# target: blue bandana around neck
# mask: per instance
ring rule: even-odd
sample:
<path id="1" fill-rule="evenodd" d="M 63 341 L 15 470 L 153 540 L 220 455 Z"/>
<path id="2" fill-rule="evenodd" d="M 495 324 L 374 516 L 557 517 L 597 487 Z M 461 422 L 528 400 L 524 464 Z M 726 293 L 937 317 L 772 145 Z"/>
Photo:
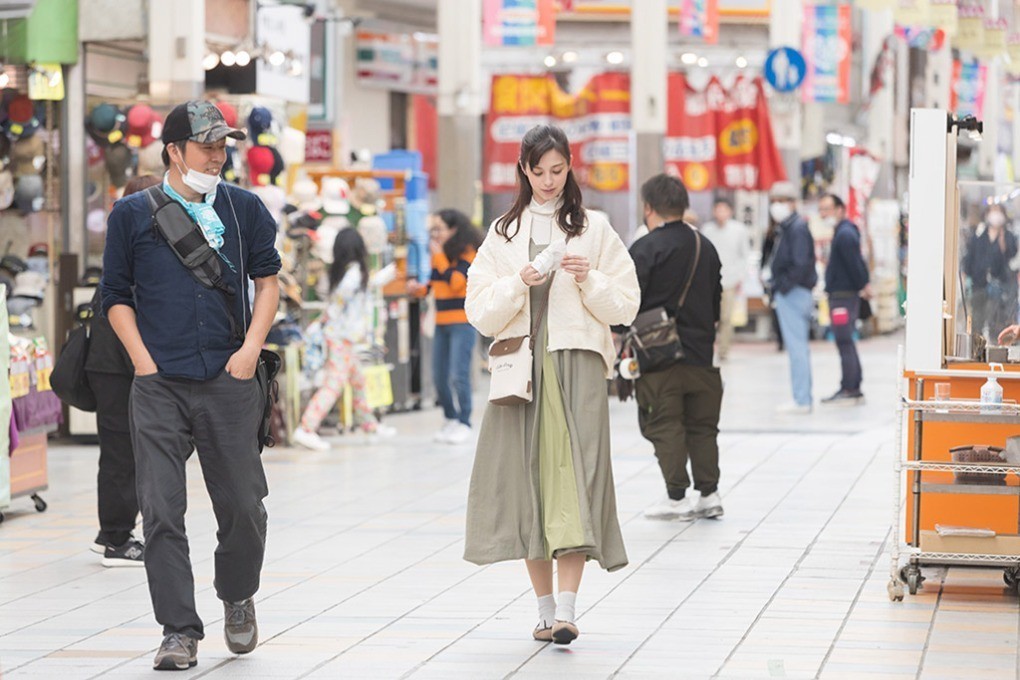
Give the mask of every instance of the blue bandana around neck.
<path id="1" fill-rule="evenodd" d="M 169 181 L 169 173 L 165 173 L 163 184 L 163 190 L 171 198 L 181 204 L 189 215 L 199 226 L 210 247 L 214 249 L 223 261 L 230 267 L 231 271 L 236 271 L 231 262 L 222 254 L 221 249 L 224 243 L 225 226 L 213 206 L 216 196 L 216 189 L 205 195 L 204 201 L 198 202 L 191 202 L 186 199 L 173 188 Z"/>

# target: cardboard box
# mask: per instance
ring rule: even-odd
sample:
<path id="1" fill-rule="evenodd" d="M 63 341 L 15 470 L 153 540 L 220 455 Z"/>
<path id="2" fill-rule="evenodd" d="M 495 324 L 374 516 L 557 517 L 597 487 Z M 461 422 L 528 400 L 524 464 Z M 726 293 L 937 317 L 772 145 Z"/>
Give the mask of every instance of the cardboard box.
<path id="1" fill-rule="evenodd" d="M 941 536 L 935 531 L 921 531 L 920 547 L 923 552 L 1020 556 L 1020 535 L 1012 535 L 1002 534 L 989 538 L 983 538 L 952 536 Z"/>

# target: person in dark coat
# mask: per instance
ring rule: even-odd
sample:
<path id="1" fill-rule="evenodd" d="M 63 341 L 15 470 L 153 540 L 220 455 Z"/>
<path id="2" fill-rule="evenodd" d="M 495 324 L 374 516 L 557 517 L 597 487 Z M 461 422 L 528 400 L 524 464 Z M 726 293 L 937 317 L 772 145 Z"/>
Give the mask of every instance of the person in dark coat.
<path id="1" fill-rule="evenodd" d="M 97 299 L 93 304 L 94 314 L 90 324 L 89 351 L 85 366 L 90 385 L 96 398 L 96 413 L 100 452 L 97 480 L 97 495 L 100 530 L 91 549 L 103 556 L 102 563 L 106 567 L 144 566 L 144 545 L 132 535 L 139 511 L 135 480 L 135 463 L 128 416 L 128 402 L 134 371 L 130 358 L 101 310 Z M 159 177 L 144 175 L 131 179 L 125 187 L 125 196 L 141 191 L 160 182 Z M 97 297 L 101 295 L 101 288 L 97 288 Z"/>
<path id="2" fill-rule="evenodd" d="M 1017 238 L 1007 226 L 1008 221 L 1002 206 L 997 204 L 988 207 L 984 219 L 969 239 L 963 263 L 963 269 L 971 284 L 971 293 L 968 299 L 972 333 L 985 334 L 986 325 L 989 333 L 993 333 L 1000 328 L 1015 322 L 1016 308 L 1005 311 L 1012 290 L 1016 285 L 1016 273 L 1010 268 L 1010 261 L 1018 254 Z"/>
<path id="3" fill-rule="evenodd" d="M 828 265 L 825 274 L 826 291 L 828 295 L 833 334 L 841 358 L 842 378 L 839 390 L 829 397 L 822 399 L 822 403 L 833 405 L 862 403 L 863 397 L 861 390 L 862 370 L 854 339 L 857 321 L 859 317 L 862 295 L 869 297 L 869 272 L 861 251 L 860 233 L 858 227 L 846 218 L 846 207 L 842 199 L 833 194 L 827 194 L 819 200 L 819 214 L 833 232 Z"/>

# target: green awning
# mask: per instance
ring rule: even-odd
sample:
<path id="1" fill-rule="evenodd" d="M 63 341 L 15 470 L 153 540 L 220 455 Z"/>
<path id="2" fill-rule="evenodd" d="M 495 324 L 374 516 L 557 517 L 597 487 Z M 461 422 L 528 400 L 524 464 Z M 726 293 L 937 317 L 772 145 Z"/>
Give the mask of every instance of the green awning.
<path id="1" fill-rule="evenodd" d="M 33 62 L 57 62 L 63 64 L 75 64 L 78 58 L 78 0 L 37 0 L 31 14 L 26 19 L 6 20 L 6 37 L 3 30 L 4 21 L 0 21 L 0 60 L 9 64 L 27 64 Z"/>

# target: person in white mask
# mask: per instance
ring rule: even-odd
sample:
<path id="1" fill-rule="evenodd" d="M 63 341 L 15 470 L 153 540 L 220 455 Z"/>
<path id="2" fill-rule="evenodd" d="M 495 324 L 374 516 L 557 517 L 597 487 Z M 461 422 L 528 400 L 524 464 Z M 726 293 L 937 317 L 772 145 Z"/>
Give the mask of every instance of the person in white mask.
<path id="1" fill-rule="evenodd" d="M 196 450 L 218 524 L 214 588 L 223 605 L 226 647 L 235 654 L 251 653 L 259 642 L 253 598 L 258 589 L 265 548 L 267 517 L 263 501 L 268 491 L 258 443 L 258 427 L 266 397 L 254 376 L 260 352 L 278 307 L 280 258 L 275 248 L 276 223 L 256 195 L 220 179 L 227 137 L 244 139 L 246 133 L 228 126 L 219 110 L 209 102 L 190 101 L 176 106 L 166 118 L 162 134 L 165 174 L 162 184 L 119 200 L 109 215 L 104 257 L 101 307 L 130 357 L 134 372 L 129 407 L 139 503 L 143 518 L 147 578 L 155 616 L 164 637 L 153 664 L 158 670 L 184 670 L 197 664 L 197 647 L 205 632 L 198 611 L 184 519 L 188 498 L 185 461 Z M 161 211 L 184 211 L 196 226 L 189 235 L 196 244 L 203 238 L 220 259 L 222 280 L 234 294 L 204 287 L 180 261 L 156 228 L 148 191 L 161 192 L 171 200 Z M 254 295 L 249 294 L 248 280 L 254 281 Z"/>
<path id="2" fill-rule="evenodd" d="M 870 297 L 868 267 L 862 255 L 859 228 L 846 217 L 846 206 L 841 198 L 833 194 L 826 194 L 818 201 L 819 214 L 826 226 L 833 233 L 828 263 L 825 272 L 825 284 L 829 302 L 832 332 L 840 355 L 842 374 L 840 388 L 832 395 L 822 399 L 822 403 L 828 405 L 852 405 L 864 402 L 861 390 L 862 370 L 854 339 L 856 324 L 860 314 L 861 299 Z"/>
<path id="3" fill-rule="evenodd" d="M 780 407 L 779 412 L 789 414 L 809 414 L 812 410 L 812 377 L 809 341 L 811 319 L 814 307 L 812 291 L 817 282 L 815 263 L 814 241 L 805 219 L 796 213 L 797 189 L 792 183 L 784 181 L 775 184 L 770 191 L 769 213 L 776 226 L 776 242 L 766 268 L 770 273 L 770 285 L 784 343 L 789 356 L 793 398 L 793 402 Z"/>
<path id="4" fill-rule="evenodd" d="M 963 263 L 963 269 L 970 282 L 970 294 L 967 300 L 972 332 L 985 335 L 988 340 L 992 340 L 996 331 L 1002 327 L 1016 323 L 1017 307 L 1016 300 L 1017 274 L 1011 265 L 1018 253 L 1017 239 L 1010 228 L 1003 206 L 995 203 L 987 208 L 984 218 L 968 241 Z"/>

